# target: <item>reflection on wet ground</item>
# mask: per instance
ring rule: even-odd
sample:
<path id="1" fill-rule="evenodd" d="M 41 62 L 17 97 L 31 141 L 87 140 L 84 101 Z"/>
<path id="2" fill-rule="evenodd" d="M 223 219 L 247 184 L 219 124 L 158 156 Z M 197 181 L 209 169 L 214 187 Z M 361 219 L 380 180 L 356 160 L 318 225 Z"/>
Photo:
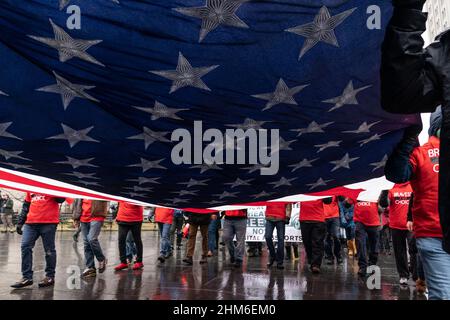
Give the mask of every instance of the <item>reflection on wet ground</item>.
<path id="1" fill-rule="evenodd" d="M 313 299 L 391 300 L 400 299 L 425 299 L 416 295 L 413 283 L 404 289 L 400 287 L 393 256 L 380 255 L 381 279 L 381 290 L 369 290 L 364 282 L 358 281 L 356 260 L 346 259 L 342 266 L 323 266 L 323 274 L 313 276 L 305 266 L 305 255 L 303 249 L 299 260 L 286 262 L 285 270 L 266 270 L 267 253 L 262 257 L 246 258 L 242 271 L 235 270 L 228 264 L 225 251 L 219 251 L 218 256 L 209 259 L 207 265 L 200 265 L 197 250 L 193 267 L 182 265 L 184 250 L 179 250 L 162 266 L 155 261 L 158 255 L 158 232 L 143 232 L 145 269 L 141 271 L 125 271 L 118 273 L 113 272 L 113 265 L 118 261 L 117 232 L 104 231 L 100 237 L 101 244 L 110 263 L 104 274 L 98 275 L 95 279 L 81 280 L 79 288 L 71 289 L 71 271 L 78 266 L 83 270 L 83 243 L 74 244 L 70 232 L 58 232 L 57 237 L 58 262 L 56 284 L 54 288 L 38 289 L 36 283 L 44 274 L 44 257 L 41 242 L 37 243 L 34 256 L 35 286 L 19 290 L 11 290 L 9 285 L 21 278 L 20 269 L 20 236 L 13 234 L 0 234 L 0 299 L 16 299 L 20 300 L 37 299 L 73 299 L 80 300 L 143 299 L 160 300 L 193 299 L 197 300 L 262 299 L 290 300 Z"/>

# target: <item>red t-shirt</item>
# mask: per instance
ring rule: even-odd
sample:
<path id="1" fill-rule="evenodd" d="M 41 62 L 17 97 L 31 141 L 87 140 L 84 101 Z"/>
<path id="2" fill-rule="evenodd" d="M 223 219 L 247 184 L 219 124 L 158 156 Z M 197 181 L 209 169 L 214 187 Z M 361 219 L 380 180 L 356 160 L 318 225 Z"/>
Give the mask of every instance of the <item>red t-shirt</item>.
<path id="1" fill-rule="evenodd" d="M 265 216 L 271 218 L 279 219 L 281 220 L 285 220 L 286 218 L 286 203 L 267 203 L 266 206 Z"/>
<path id="2" fill-rule="evenodd" d="M 307 221 L 324 222 L 325 220 L 325 216 L 323 203 L 322 199 L 317 199 L 319 200 L 309 201 L 305 201 L 300 203 L 300 221 Z"/>
<path id="3" fill-rule="evenodd" d="M 142 222 L 143 220 L 143 207 L 141 206 L 125 202 L 120 202 L 119 204 L 119 208 L 116 219 L 119 222 Z"/>
<path id="4" fill-rule="evenodd" d="M 105 219 L 105 217 L 92 217 L 91 214 L 92 204 L 92 200 L 83 199 L 82 202 L 82 214 L 80 218 L 80 222 L 87 223 L 91 222 L 92 221 L 104 221 Z"/>
<path id="5" fill-rule="evenodd" d="M 442 229 L 440 224 L 440 220 L 438 206 L 438 188 L 439 166 L 439 160 L 440 140 L 436 137 L 432 136 L 427 143 L 420 147 L 414 149 L 410 157 L 410 162 L 413 169 L 413 179 L 411 179 L 411 186 L 414 193 L 412 212 L 413 218 L 414 232 L 416 237 L 432 237 L 443 238 Z"/>
<path id="6" fill-rule="evenodd" d="M 155 222 L 159 223 L 168 224 L 173 224 L 174 210 L 169 208 L 156 207 L 155 210 Z"/>
<path id="7" fill-rule="evenodd" d="M 389 202 L 389 224 L 390 228 L 402 230 L 407 230 L 406 223 L 407 225 L 407 217 L 410 199 L 411 197 L 412 189 L 409 183 L 397 184 L 390 190 L 388 194 Z"/>
<path id="8" fill-rule="evenodd" d="M 55 197 L 40 194 L 32 193 L 27 193 L 25 200 L 26 202 L 30 202 L 30 206 L 26 221 L 26 224 L 59 224 L 59 203 L 55 202 Z"/>
<path id="9" fill-rule="evenodd" d="M 229 210 L 225 211 L 225 217 L 235 217 L 246 218 L 247 216 L 247 211 L 246 209 L 242 209 L 240 210 Z"/>
<path id="10" fill-rule="evenodd" d="M 380 217 L 378 211 L 378 204 L 375 202 L 358 201 L 354 207 L 354 221 L 359 222 L 367 226 L 379 226 L 381 225 L 380 221 Z"/>
<path id="11" fill-rule="evenodd" d="M 330 204 L 327 204 L 323 203 L 323 204 L 325 219 L 336 218 L 340 217 L 339 216 L 339 209 L 336 197 L 334 195 L 332 201 Z"/>

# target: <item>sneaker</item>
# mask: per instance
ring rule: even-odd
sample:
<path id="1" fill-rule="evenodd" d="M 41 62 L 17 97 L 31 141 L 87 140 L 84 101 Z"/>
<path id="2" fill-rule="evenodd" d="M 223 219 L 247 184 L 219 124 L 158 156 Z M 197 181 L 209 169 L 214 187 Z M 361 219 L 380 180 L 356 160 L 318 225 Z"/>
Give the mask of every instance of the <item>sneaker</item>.
<path id="1" fill-rule="evenodd" d="M 99 262 L 98 269 L 99 273 L 103 273 L 105 271 L 107 263 L 108 262 L 106 258 L 103 261 Z"/>
<path id="2" fill-rule="evenodd" d="M 202 256 L 202 257 L 200 261 L 199 262 L 200 264 L 204 264 L 207 263 L 207 256 L 203 255 Z"/>
<path id="3" fill-rule="evenodd" d="M 143 269 L 144 266 L 142 262 L 135 262 L 132 268 L 132 270 L 139 270 Z"/>
<path id="4" fill-rule="evenodd" d="M 400 285 L 407 285 L 408 283 L 408 279 L 404 277 L 401 277 L 399 281 Z"/>
<path id="5" fill-rule="evenodd" d="M 47 287 L 54 286 L 54 278 L 46 277 L 38 283 L 38 287 L 41 288 Z"/>
<path id="6" fill-rule="evenodd" d="M 334 259 L 327 259 L 327 265 L 334 265 Z"/>
<path id="7" fill-rule="evenodd" d="M 311 266 L 311 272 L 314 274 L 319 274 L 321 272 L 320 267 L 316 266 Z"/>
<path id="8" fill-rule="evenodd" d="M 193 265 L 193 261 L 191 257 L 186 257 L 186 258 L 182 260 L 185 265 L 193 266 L 191 265 Z"/>
<path id="9" fill-rule="evenodd" d="M 274 265 L 275 259 L 271 257 L 270 257 L 268 262 L 267 265 L 268 268 L 272 267 L 273 263 Z"/>
<path id="10" fill-rule="evenodd" d="M 22 278 L 24 279 L 19 280 L 21 281 L 14 283 L 16 284 L 11 285 L 12 288 L 18 289 L 33 285 L 33 280 L 29 279 Z"/>
<path id="11" fill-rule="evenodd" d="M 84 270 L 81 276 L 81 277 L 86 278 L 95 277 L 96 275 L 96 269 L 94 268 L 88 268 Z"/>
<path id="12" fill-rule="evenodd" d="M 2 233 L 6 233 L 8 231 L 6 229 L 2 229 L 0 232 Z"/>
<path id="13" fill-rule="evenodd" d="M 165 261 L 165 257 L 162 255 L 160 255 L 157 260 L 161 263 L 164 263 Z"/>
<path id="14" fill-rule="evenodd" d="M 284 265 L 281 263 L 277 263 L 276 269 L 277 268 L 279 270 L 283 270 L 284 269 Z"/>
<path id="15" fill-rule="evenodd" d="M 339 265 L 343 264 L 343 259 L 340 257 L 337 258 L 337 262 Z"/>
<path id="16" fill-rule="evenodd" d="M 116 271 L 120 271 L 126 269 L 128 269 L 129 265 L 126 263 L 121 263 L 115 267 L 114 270 Z"/>
<path id="17" fill-rule="evenodd" d="M 10 228 L 9 231 L 11 233 L 15 233 L 15 229 L 14 228 Z"/>

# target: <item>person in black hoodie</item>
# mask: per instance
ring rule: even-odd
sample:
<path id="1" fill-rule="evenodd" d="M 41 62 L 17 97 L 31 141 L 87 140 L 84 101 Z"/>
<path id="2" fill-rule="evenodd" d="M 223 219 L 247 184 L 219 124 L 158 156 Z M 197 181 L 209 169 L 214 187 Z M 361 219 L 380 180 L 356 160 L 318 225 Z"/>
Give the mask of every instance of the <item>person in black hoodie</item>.
<path id="1" fill-rule="evenodd" d="M 425 0 L 392 0 L 394 10 L 392 18 L 388 25 L 382 49 L 381 84 L 381 102 L 383 109 L 389 112 L 405 114 L 409 113 L 432 112 L 440 105 L 442 105 L 443 120 L 442 125 L 440 152 L 439 197 L 439 204 L 440 224 L 443 232 L 442 245 L 443 250 L 450 254 L 450 199 L 449 195 L 450 189 L 450 68 L 450 29 L 444 32 L 435 39 L 437 40 L 424 50 L 424 41 L 421 35 L 426 31 L 427 14 L 422 12 Z"/>
<path id="2" fill-rule="evenodd" d="M 202 213 L 184 212 L 188 216 L 189 230 L 189 237 L 187 243 L 186 256 L 183 262 L 187 265 L 193 265 L 193 257 L 195 249 L 195 245 L 198 230 L 199 228 L 202 236 L 202 257 L 199 264 L 203 264 L 207 262 L 208 244 L 208 227 L 210 223 L 211 219 L 211 214 L 207 213 Z"/>

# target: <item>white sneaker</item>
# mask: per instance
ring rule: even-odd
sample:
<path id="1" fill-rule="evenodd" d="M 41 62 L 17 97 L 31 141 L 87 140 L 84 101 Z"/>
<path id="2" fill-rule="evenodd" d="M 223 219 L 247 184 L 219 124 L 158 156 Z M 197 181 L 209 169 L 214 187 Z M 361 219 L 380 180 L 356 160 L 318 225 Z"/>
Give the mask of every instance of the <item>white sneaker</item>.
<path id="1" fill-rule="evenodd" d="M 408 283 L 408 279 L 406 278 L 400 278 L 399 282 L 401 286 L 402 285 L 407 285 Z"/>

